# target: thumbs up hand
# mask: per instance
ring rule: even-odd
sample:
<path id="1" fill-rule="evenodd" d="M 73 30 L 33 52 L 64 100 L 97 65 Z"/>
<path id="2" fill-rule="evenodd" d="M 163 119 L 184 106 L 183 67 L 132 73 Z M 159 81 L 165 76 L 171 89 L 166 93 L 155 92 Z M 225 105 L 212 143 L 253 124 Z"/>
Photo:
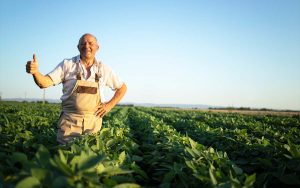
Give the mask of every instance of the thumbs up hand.
<path id="1" fill-rule="evenodd" d="M 38 69 L 38 62 L 35 54 L 33 54 L 33 58 L 32 61 L 27 61 L 26 68 L 26 72 L 31 74 L 33 75 L 39 72 Z"/>

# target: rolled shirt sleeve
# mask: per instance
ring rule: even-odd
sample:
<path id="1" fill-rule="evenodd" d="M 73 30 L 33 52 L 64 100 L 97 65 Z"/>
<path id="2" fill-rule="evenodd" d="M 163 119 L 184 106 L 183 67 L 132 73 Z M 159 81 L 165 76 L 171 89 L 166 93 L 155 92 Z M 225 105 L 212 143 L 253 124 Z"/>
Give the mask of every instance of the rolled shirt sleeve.
<path id="1" fill-rule="evenodd" d="M 122 87 L 123 83 L 122 79 L 109 67 L 105 65 L 104 66 L 102 71 L 105 73 L 106 77 L 105 75 L 105 80 L 104 82 L 105 86 L 106 86 L 112 89 L 112 90 L 116 90 Z"/>
<path id="2" fill-rule="evenodd" d="M 63 81 L 64 76 L 63 65 L 64 67 L 64 62 L 62 62 L 58 64 L 51 72 L 47 74 L 52 80 L 54 84 L 54 85 L 58 85 L 59 84 Z"/>

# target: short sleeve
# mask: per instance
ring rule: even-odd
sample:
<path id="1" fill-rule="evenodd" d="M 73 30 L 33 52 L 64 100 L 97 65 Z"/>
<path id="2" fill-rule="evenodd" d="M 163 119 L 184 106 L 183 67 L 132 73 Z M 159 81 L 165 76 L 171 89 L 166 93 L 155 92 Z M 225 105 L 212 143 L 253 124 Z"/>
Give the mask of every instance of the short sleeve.
<path id="1" fill-rule="evenodd" d="M 107 86 L 111 88 L 113 90 L 115 90 L 121 88 L 123 84 L 123 82 L 119 76 L 113 71 L 110 71 L 110 73 L 107 80 L 106 85 Z"/>
<path id="2" fill-rule="evenodd" d="M 103 85 L 104 85 L 112 89 L 113 90 L 114 90 L 118 89 L 122 87 L 123 83 L 122 79 L 114 72 L 111 68 L 104 64 L 100 64 L 102 65 L 101 68 L 102 75 L 104 75 L 104 81 Z"/>
<path id="3" fill-rule="evenodd" d="M 63 66 L 64 68 L 64 61 L 62 62 L 56 66 L 56 68 L 49 73 L 47 74 L 52 80 L 55 86 L 56 85 L 57 85 L 63 81 L 64 75 Z"/>

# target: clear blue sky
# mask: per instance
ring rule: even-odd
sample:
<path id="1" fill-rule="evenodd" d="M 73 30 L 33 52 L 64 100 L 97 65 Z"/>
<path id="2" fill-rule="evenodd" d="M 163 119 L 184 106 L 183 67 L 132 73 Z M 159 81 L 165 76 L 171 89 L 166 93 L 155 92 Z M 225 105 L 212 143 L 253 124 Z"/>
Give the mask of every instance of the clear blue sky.
<path id="1" fill-rule="evenodd" d="M 122 102 L 170 103 L 187 104 L 201 104 L 242 107 L 261 107 L 281 109 L 293 109 L 300 110 L 300 0 L 226 0 L 187 1 L 177 0 L 161 1 L 157 0 L 133 1 L 76 1 L 72 0 L 32 1 L 0 0 L 0 35 L 1 39 L 0 48 L 0 90 L 2 98 L 25 97 L 25 92 L 27 98 L 41 98 L 43 92 L 34 83 L 32 77 L 25 72 L 25 62 L 32 59 L 32 54 L 36 53 L 39 61 L 40 71 L 44 74 L 48 73 L 60 62 L 65 58 L 69 58 L 79 54 L 76 47 L 80 35 L 86 33 L 93 33 L 98 39 L 102 48 L 96 57 L 114 69 L 128 85 L 128 92 Z M 59 99 L 61 95 L 62 85 L 46 89 L 46 98 Z M 107 91 L 108 97 L 112 94 Z"/>

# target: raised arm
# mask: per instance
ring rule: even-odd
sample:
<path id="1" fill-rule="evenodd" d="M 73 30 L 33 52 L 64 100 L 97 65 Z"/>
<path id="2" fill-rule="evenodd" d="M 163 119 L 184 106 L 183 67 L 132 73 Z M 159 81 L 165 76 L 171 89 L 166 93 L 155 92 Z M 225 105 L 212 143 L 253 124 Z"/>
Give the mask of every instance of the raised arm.
<path id="1" fill-rule="evenodd" d="M 27 61 L 26 68 L 26 72 L 33 75 L 34 80 L 37 85 L 41 88 L 46 88 L 52 85 L 53 85 L 53 83 L 52 79 L 48 76 L 46 74 L 46 76 L 41 74 L 38 69 L 38 62 L 35 54 L 33 54 L 33 60 L 31 61 Z"/>

